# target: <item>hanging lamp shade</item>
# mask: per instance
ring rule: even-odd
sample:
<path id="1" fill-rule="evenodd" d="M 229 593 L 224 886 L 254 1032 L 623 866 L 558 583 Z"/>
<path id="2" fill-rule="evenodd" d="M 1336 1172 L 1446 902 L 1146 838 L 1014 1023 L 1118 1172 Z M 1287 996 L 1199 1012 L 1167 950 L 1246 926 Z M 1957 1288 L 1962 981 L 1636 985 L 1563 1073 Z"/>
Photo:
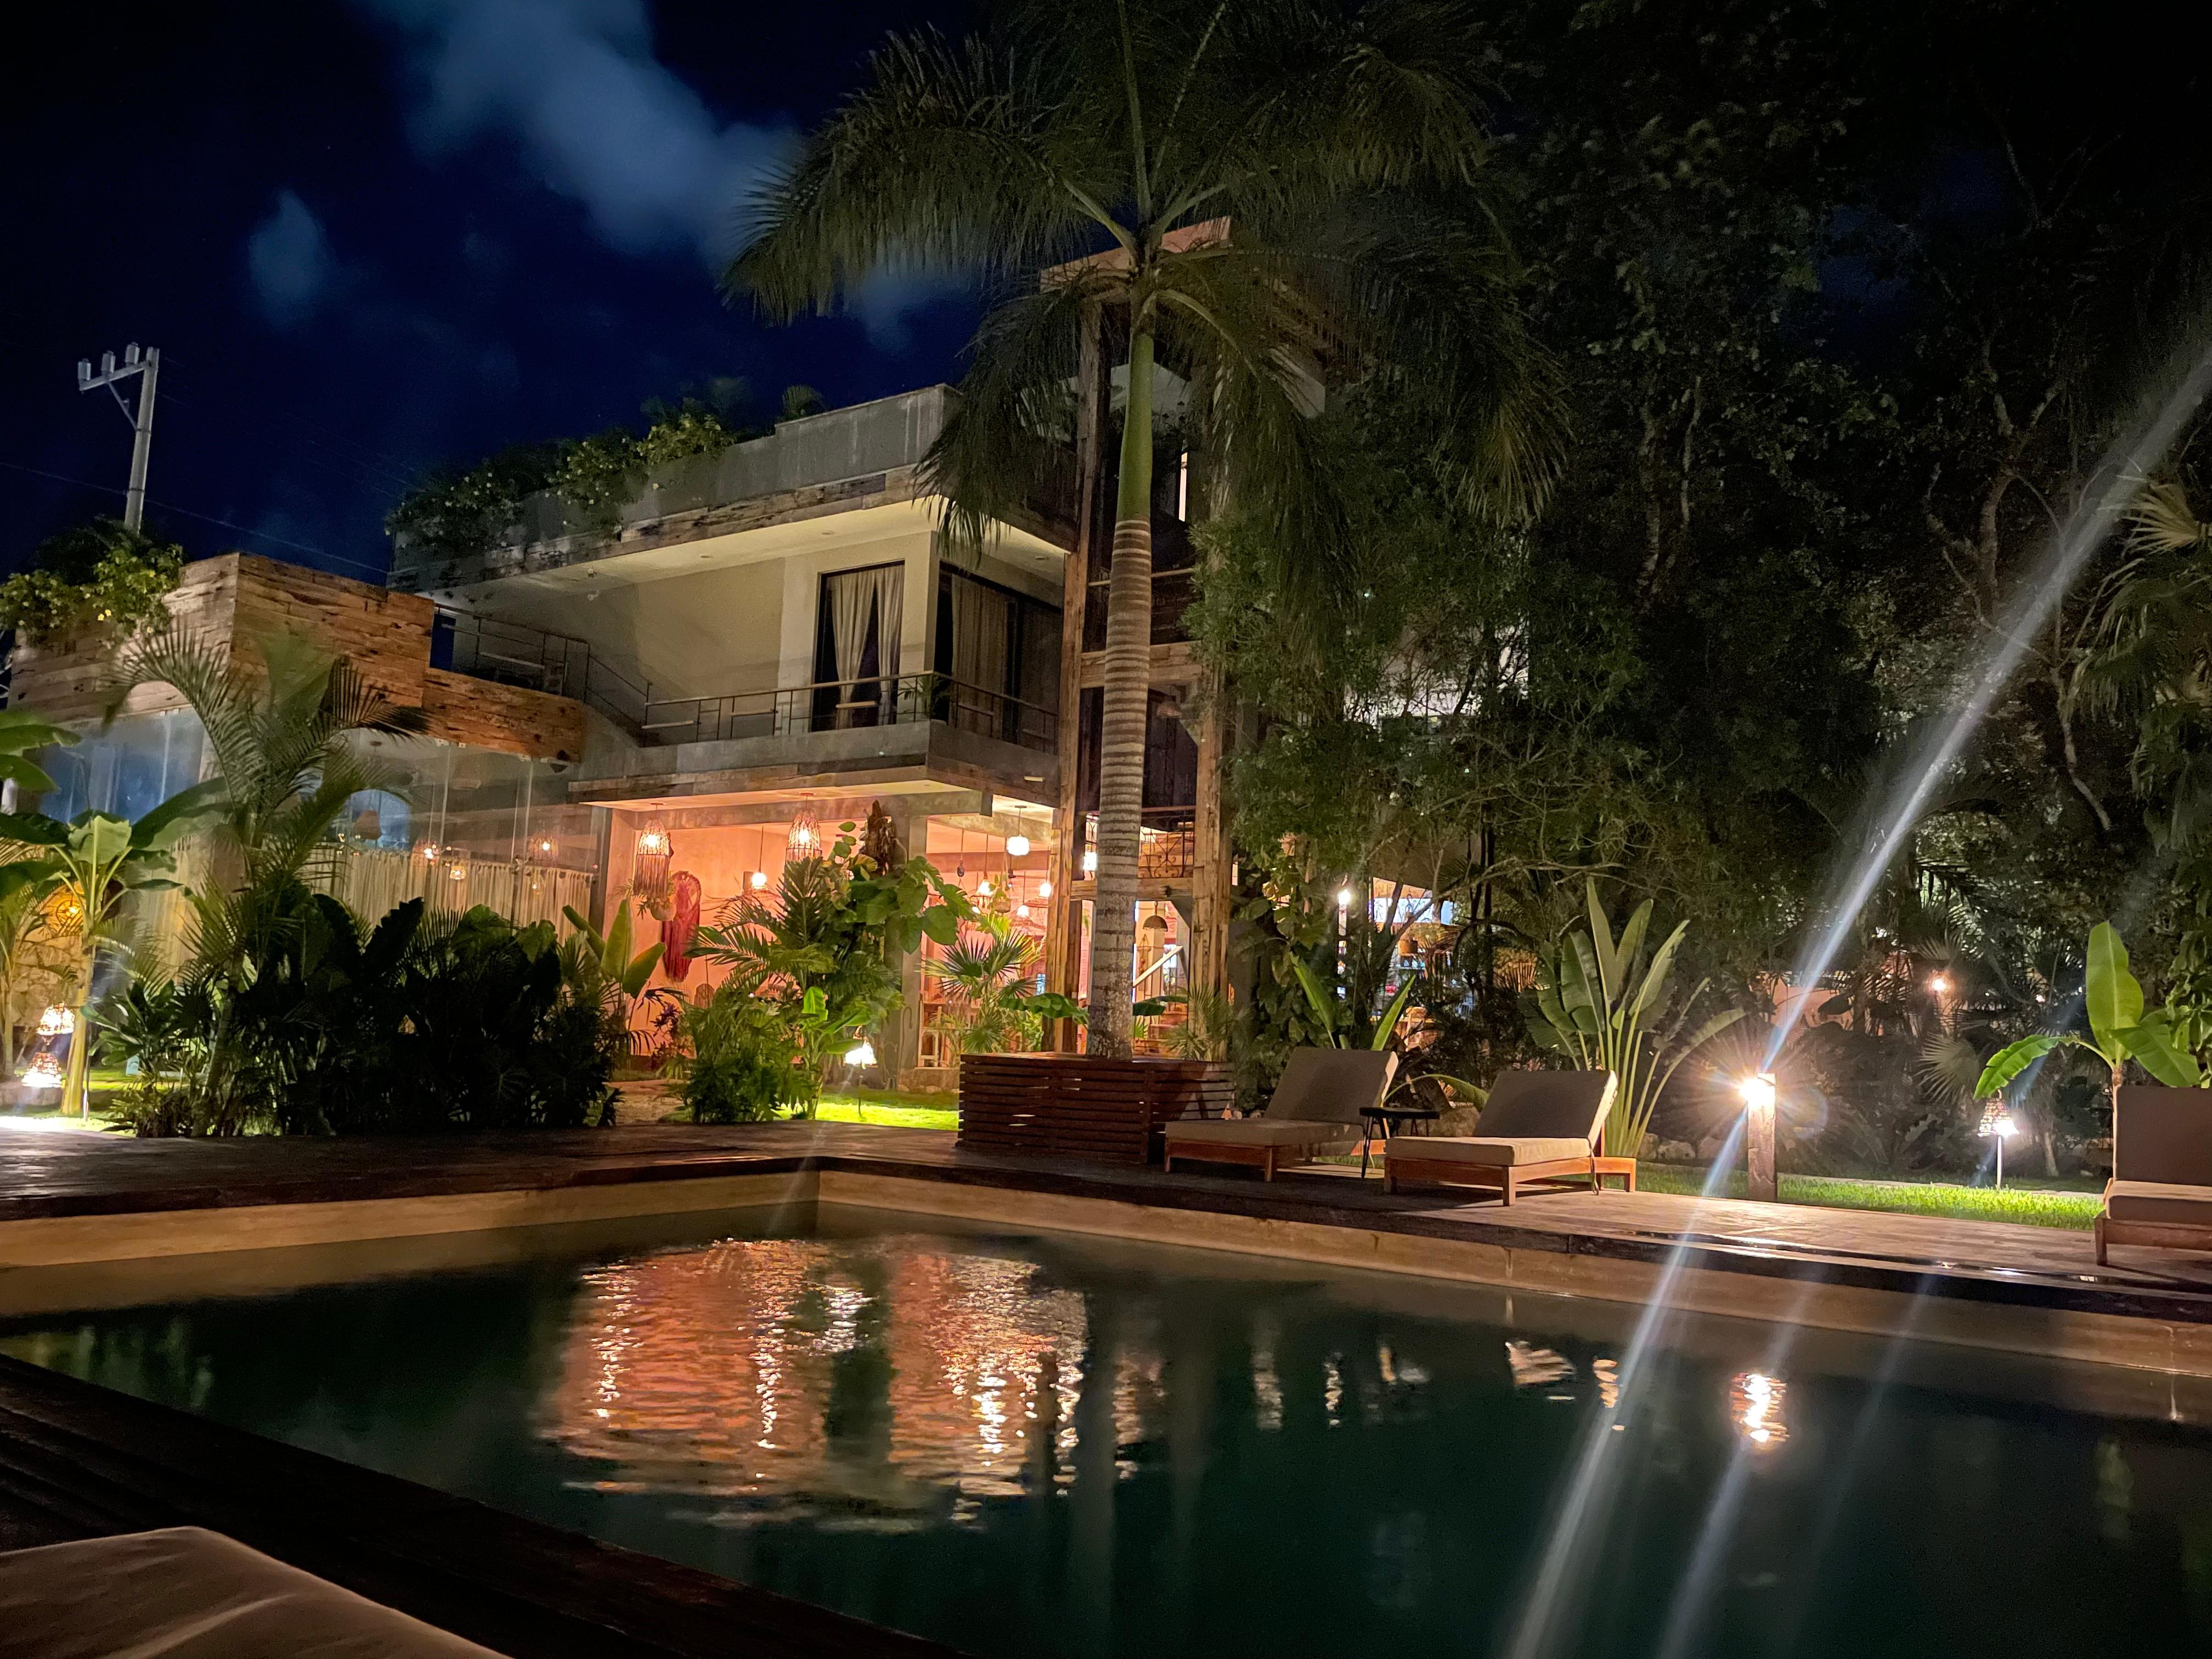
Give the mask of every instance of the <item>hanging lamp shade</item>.
<path id="1" fill-rule="evenodd" d="M 638 832 L 635 847 L 635 871 L 631 888 L 651 914 L 664 917 L 670 894 L 670 879 L 672 860 L 672 837 L 663 821 L 656 817 L 648 818 Z"/>
<path id="2" fill-rule="evenodd" d="M 819 826 L 812 813 L 802 811 L 792 823 L 787 834 L 786 854 L 787 862 L 826 856 Z"/>

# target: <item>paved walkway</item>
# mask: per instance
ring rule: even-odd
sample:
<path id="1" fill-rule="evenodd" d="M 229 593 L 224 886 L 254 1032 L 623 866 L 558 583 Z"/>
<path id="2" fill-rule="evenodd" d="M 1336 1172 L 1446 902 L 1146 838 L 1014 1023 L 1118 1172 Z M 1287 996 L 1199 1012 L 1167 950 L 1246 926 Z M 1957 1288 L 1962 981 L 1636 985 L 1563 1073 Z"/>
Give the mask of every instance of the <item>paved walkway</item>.
<path id="1" fill-rule="evenodd" d="M 1507 1245 L 1651 1259 L 1681 1243 L 1708 1264 L 1898 1286 L 1899 1277 L 1978 1284 L 1997 1300 L 2032 1300 L 2212 1324 L 2212 1256 L 2123 1248 L 2110 1267 L 2098 1267 L 2087 1234 L 2024 1225 L 1650 1194 L 1563 1192 L 1525 1197 L 1513 1206 L 1445 1190 L 1391 1195 L 1348 1170 L 1322 1165 L 1263 1184 L 1252 1176 L 1190 1174 L 972 1152 L 943 1133 L 847 1124 L 628 1127 L 605 1130 L 419 1139 L 128 1140 L 0 1122 L 0 1222 L 31 1217 L 409 1196 L 670 1178 L 822 1160 L 963 1181 L 1041 1188 L 1146 1203 L 1487 1239 Z"/>

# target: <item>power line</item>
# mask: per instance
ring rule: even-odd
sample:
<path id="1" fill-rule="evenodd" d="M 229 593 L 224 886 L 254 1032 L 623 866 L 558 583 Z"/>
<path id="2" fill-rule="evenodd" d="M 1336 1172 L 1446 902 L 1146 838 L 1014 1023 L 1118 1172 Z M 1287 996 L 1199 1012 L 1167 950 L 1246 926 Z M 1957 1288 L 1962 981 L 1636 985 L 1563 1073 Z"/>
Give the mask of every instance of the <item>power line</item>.
<path id="1" fill-rule="evenodd" d="M 149 497 L 149 504 L 174 514 L 359 568 L 376 572 L 380 577 L 388 575 L 388 567 L 380 567 L 267 532 L 238 525 L 232 521 Z M 127 495 L 122 489 L 0 459 L 1 467 L 115 495 Z"/>

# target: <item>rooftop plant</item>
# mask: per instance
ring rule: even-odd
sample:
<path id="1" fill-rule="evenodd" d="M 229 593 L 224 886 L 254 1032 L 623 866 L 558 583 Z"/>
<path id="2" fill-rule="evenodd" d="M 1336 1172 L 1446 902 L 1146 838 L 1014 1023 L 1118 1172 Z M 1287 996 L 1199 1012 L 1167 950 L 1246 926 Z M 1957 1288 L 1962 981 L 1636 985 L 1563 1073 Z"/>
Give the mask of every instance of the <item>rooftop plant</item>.
<path id="1" fill-rule="evenodd" d="M 64 640 L 88 628 L 106 626 L 124 634 L 162 611 L 164 597 L 175 587 L 185 562 L 182 548 L 130 528 L 118 520 L 100 519 L 46 538 L 33 554 L 33 568 L 0 581 L 0 628 L 14 629 L 22 640 L 38 644 Z"/>

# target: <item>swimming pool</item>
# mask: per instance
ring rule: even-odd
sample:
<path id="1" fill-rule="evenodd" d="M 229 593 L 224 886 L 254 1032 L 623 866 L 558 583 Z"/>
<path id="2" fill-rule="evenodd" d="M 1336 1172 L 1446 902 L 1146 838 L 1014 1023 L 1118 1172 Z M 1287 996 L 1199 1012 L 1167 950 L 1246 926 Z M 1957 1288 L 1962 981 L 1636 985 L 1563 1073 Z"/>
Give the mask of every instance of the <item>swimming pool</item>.
<path id="1" fill-rule="evenodd" d="M 979 1656 L 1833 1655 L 2204 1651 L 2212 1638 L 2212 1447 L 2200 1385 L 1966 1351 L 1699 1317 L 1674 1322 L 1622 1397 L 1634 1308 L 1066 1236 L 1003 1233 L 827 1206 L 813 1217 L 749 1212 L 450 1241 L 249 1253 L 167 1267 L 17 1274 L 0 1287 L 0 1352 L 518 1512 L 947 1642 Z M 1562 1574 L 1551 1618 L 1527 1622 L 1528 1588 L 1547 1564 Z"/>

